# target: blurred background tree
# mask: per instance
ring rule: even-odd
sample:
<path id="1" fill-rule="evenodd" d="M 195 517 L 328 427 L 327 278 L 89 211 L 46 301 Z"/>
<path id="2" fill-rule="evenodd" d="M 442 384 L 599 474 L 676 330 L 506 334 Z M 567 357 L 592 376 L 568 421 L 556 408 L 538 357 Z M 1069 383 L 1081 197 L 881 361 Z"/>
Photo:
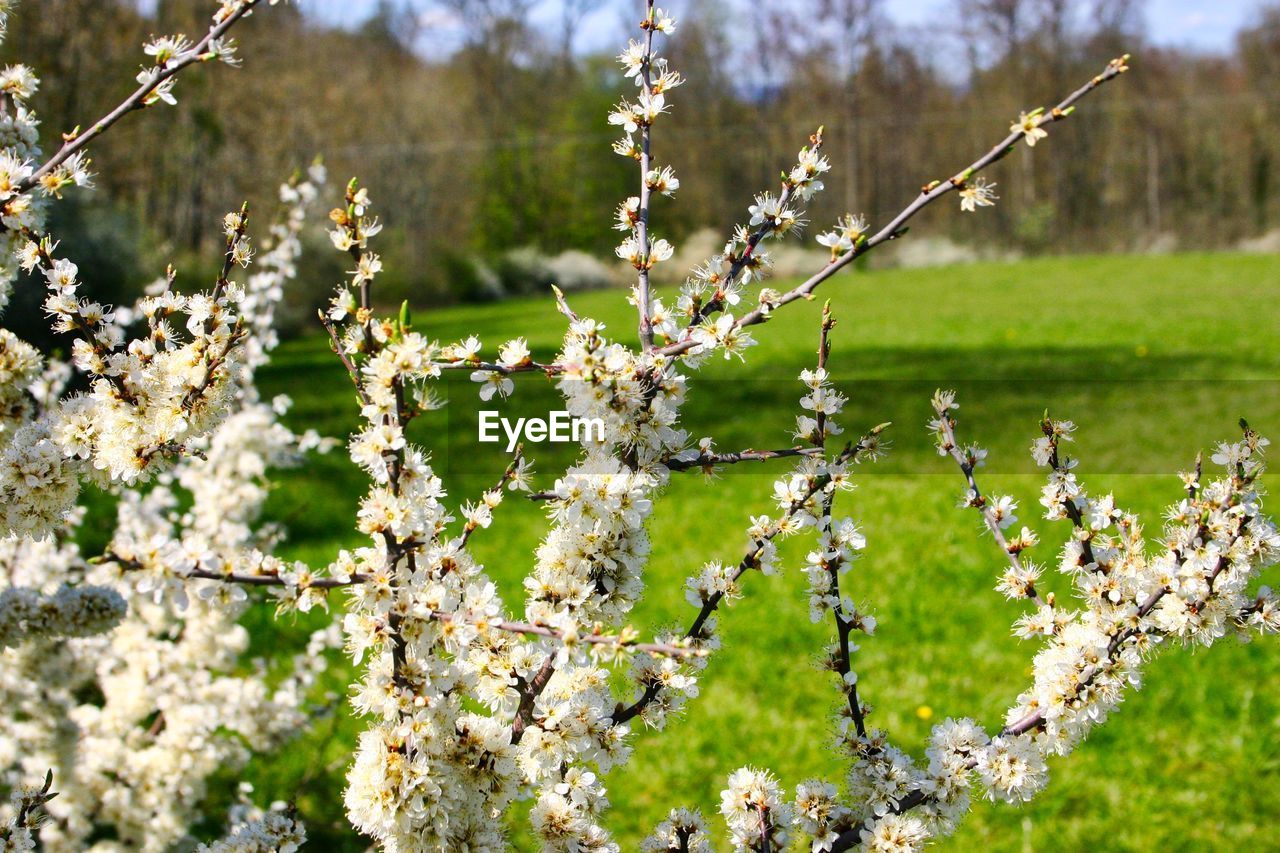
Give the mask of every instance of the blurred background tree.
<path id="1" fill-rule="evenodd" d="M 961 246 L 986 246 L 1009 252 L 1166 250 L 1172 248 L 1279 248 L 1280 5 L 1258 6 L 1227 50 L 1194 51 L 1151 42 L 1141 0 L 939 0 L 935 27 L 902 26 L 885 0 L 790 0 L 784 3 L 684 2 L 672 60 L 691 80 L 655 144 L 682 179 L 678 205 L 659 204 L 660 231 L 678 242 L 705 228 L 723 230 L 740 219 L 753 189 L 767 187 L 811 131 L 824 123 L 835 172 L 808 214 L 819 225 L 846 211 L 865 212 L 875 223 L 996 138 L 1019 112 L 1060 96 L 1122 50 L 1136 54 L 1133 79 L 1052 132 L 1053 158 L 1014 157 L 998 176 L 1002 204 L 978 217 L 939 212 L 929 229 Z M 389 263 L 382 298 L 426 304 L 497 297 L 566 277 L 583 287 L 610 280 L 615 236 L 604 218 L 633 185 L 633 166 L 610 154 L 606 111 L 627 87 L 611 57 L 624 42 L 630 9 L 625 0 L 352 0 L 360 13 L 339 26 L 304 0 L 262 11 L 238 30 L 246 66 L 183 76 L 176 109 L 157 109 L 122 124 L 92 150 L 101 172 L 95 191 L 62 226 L 118 299 L 162 272 L 164 259 L 177 258 L 184 276 L 207 276 L 217 249 L 217 217 L 246 197 L 261 218 L 273 211 L 272 187 L 319 152 L 339 180 L 357 173 L 374 194 L 388 229 L 379 244 Z M 26 0 L 14 14 L 3 60 L 20 53 L 48 84 L 36 100 L 50 148 L 58 133 L 94 119 L 129 90 L 147 34 L 203 31 L 209 0 Z M 290 303 L 295 324 L 325 299 L 342 259 L 313 251 Z M 580 38 L 584 19 L 616 18 L 617 44 L 599 51 Z"/>

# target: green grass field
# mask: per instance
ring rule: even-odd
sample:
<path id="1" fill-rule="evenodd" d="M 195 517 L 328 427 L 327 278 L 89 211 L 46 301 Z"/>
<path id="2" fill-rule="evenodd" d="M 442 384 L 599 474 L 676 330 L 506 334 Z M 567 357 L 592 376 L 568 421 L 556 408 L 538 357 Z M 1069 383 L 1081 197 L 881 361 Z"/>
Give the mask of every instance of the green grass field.
<path id="1" fill-rule="evenodd" d="M 1026 453 L 1043 410 L 1077 421 L 1081 478 L 1095 494 L 1113 490 L 1122 506 L 1142 512 L 1150 535 L 1158 535 L 1163 507 L 1179 495 L 1175 473 L 1216 440 L 1235 438 L 1240 415 L 1272 438 L 1280 437 L 1280 260 L 1266 256 L 1185 255 L 1164 257 L 1067 258 L 937 269 L 855 272 L 823 286 L 839 319 L 830 368 L 852 401 L 841 420 L 850 433 L 892 419 L 893 452 L 861 473 L 859 490 L 840 502 L 863 526 L 870 544 L 849 578 L 854 598 L 880 619 L 855 661 L 875 723 L 918 754 L 931 725 L 948 716 L 973 716 L 992 729 L 1025 683 L 1034 647 L 1012 638 L 1009 626 L 1022 610 L 992 590 L 1003 560 L 971 512 L 958 509 L 960 474 L 933 451 L 925 431 L 929 394 L 939 385 L 960 390 L 960 434 L 992 449 L 983 489 L 1011 492 L 1022 501 L 1021 519 L 1043 535 L 1033 558 L 1052 564 L 1066 529 L 1037 519 L 1040 480 Z M 1280 649 L 1271 639 L 1246 645 L 1228 639 L 1208 652 L 1172 650 L 1149 667 L 1146 686 L 1070 758 L 1053 761 L 1051 786 L 1022 809 L 979 803 L 947 849 L 1275 849 L 1280 809 Z M 832 628 L 809 623 L 799 537 L 784 548 L 787 568 L 776 577 L 747 576 L 744 598 L 721 615 L 725 648 L 708 667 L 700 700 L 662 733 L 639 733 L 631 766 L 609 779 L 610 827 L 628 852 L 675 805 L 697 806 L 717 825 L 716 804 L 726 776 L 743 763 L 770 767 L 789 788 L 812 775 L 840 781 L 843 762 L 829 747 L 829 723 L 838 695 L 815 661 Z M 787 446 L 800 388 L 795 375 L 813 360 L 819 305 L 795 304 L 758 330 L 746 363 L 715 361 L 694 377 L 683 423 L 694 436 L 713 435 L 722 449 Z M 677 475 L 654 511 L 647 595 L 631 619 L 642 634 L 692 618 L 681 591 L 683 579 L 707 559 L 737 560 L 749 514 L 766 511 L 777 462 L 706 481 L 698 474 Z M 364 850 L 342 814 L 344 766 L 361 725 L 344 708 L 277 754 L 256 758 L 248 774 L 263 797 L 296 798 L 318 850 Z M 341 450 L 281 479 L 269 512 L 291 526 L 285 555 L 324 565 L 338 548 L 360 543 L 352 519 L 365 482 Z M 288 393 L 295 400 L 288 423 L 343 438 L 357 422 L 352 390 L 322 337 L 285 344 L 261 378 L 264 394 Z M 475 497 L 505 464 L 500 446 L 475 444 L 475 388 L 450 381 L 447 408 L 415 423 L 413 439 L 432 449 L 454 500 Z M 526 333 L 539 357 L 554 352 L 565 324 L 549 299 L 415 312 L 417 324 L 443 341 L 478 332 L 490 354 L 506 339 Z M 515 610 L 544 518 L 535 504 L 509 500 L 492 529 L 476 532 L 475 549 Z M 620 292 L 572 295 L 577 312 L 603 319 L 619 339 L 633 340 L 634 317 Z M 250 616 L 262 653 L 299 648 L 310 620 L 274 622 L 262 607 Z M 548 381 L 530 375 L 503 409 L 521 416 L 558 407 Z M 544 486 L 569 459 L 564 448 L 530 447 Z M 332 672 L 340 692 L 350 671 L 341 665 Z M 517 845 L 531 849 L 515 815 Z"/>

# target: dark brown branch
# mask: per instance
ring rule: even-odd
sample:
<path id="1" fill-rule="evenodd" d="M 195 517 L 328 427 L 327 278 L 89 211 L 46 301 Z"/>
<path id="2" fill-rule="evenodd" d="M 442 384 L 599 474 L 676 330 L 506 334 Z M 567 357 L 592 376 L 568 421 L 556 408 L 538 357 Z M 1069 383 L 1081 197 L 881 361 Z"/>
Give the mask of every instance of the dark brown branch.
<path id="1" fill-rule="evenodd" d="M 555 654 L 547 655 L 547 657 L 537 673 L 527 682 L 517 674 L 517 689 L 521 697 L 515 717 L 512 724 L 511 743 L 516 744 L 520 742 L 524 731 L 531 721 L 536 701 L 548 684 L 555 671 Z"/>
<path id="2" fill-rule="evenodd" d="M 850 636 L 854 626 L 841 615 L 839 603 L 841 599 L 838 566 L 826 566 L 831 585 L 831 592 L 837 603 L 832 612 L 837 632 L 838 647 L 835 668 L 841 679 L 841 689 L 846 695 L 850 713 L 859 737 L 866 737 L 865 717 L 856 682 L 850 684 L 845 681 L 852 669 Z M 825 371 L 830 352 L 830 333 L 836 324 L 828 301 L 823 308 L 820 329 L 817 364 L 819 371 Z M 815 417 L 816 423 L 814 441 L 819 451 L 825 454 L 826 444 L 826 411 L 817 411 Z M 831 514 L 832 497 L 828 496 L 824 503 L 824 515 L 829 518 Z"/>

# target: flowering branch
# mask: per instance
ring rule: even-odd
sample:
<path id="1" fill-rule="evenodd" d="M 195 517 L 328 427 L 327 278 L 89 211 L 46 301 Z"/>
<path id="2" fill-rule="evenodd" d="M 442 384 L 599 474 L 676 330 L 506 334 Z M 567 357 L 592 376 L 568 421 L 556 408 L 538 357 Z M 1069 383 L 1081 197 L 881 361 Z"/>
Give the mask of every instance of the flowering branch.
<path id="1" fill-rule="evenodd" d="M 239 213 L 229 213 L 224 219 L 224 231 L 226 242 L 223 264 L 214 285 L 212 296 L 215 305 L 222 299 L 230 283 L 229 277 L 234 266 L 247 267 L 252 256 L 248 240 L 245 235 L 248 224 L 248 203 L 244 202 Z M 215 355 L 207 356 L 207 344 L 201 347 L 201 354 L 208 363 L 202 380 L 191 388 L 183 399 L 183 410 L 189 410 L 205 393 L 232 351 L 248 335 L 241 318 L 237 318 Z M 217 319 L 212 312 L 202 320 L 200 341 L 209 341 L 218 325 Z"/>
<path id="2" fill-rule="evenodd" d="M 493 630 L 516 634 L 545 637 L 568 644 L 579 643 L 613 647 L 644 653 L 677 657 L 700 657 L 704 652 L 689 645 L 655 642 L 640 642 L 633 629 L 627 628 L 615 634 L 597 632 L 579 635 L 573 635 L 547 626 L 517 621 L 471 617 L 459 613 L 430 610 L 423 613 L 426 618 L 443 623 L 464 622 L 482 630 Z M 341 577 L 312 577 L 301 579 L 276 573 L 243 574 L 194 568 L 185 572 L 184 578 L 259 587 L 291 587 L 302 592 L 309 590 L 327 590 L 365 584 L 386 584 L 387 579 L 359 573 Z M 115 564 L 124 572 L 135 572 L 150 569 L 139 560 L 108 552 L 90 562 Z M 112 626 L 120 618 L 118 613 L 102 630 Z"/>
<path id="3" fill-rule="evenodd" d="M 1215 585 L 1222 574 L 1233 566 L 1233 556 L 1255 518 L 1246 508 L 1248 501 L 1241 498 L 1248 494 L 1263 469 L 1251 456 L 1259 450 L 1257 436 L 1242 422 L 1245 435 L 1240 461 L 1231 466 L 1229 488 L 1216 499 L 1202 500 L 1193 492 L 1188 498 L 1199 511 L 1183 517 L 1194 522 L 1195 535 L 1186 540 L 1172 538 L 1169 542 L 1169 557 L 1176 581 L 1159 586 L 1151 591 L 1135 609 L 1131 625 L 1113 634 L 1107 644 L 1105 661 L 1086 667 L 1080 674 L 1076 696 L 1086 693 L 1100 675 L 1108 674 L 1128 643 L 1143 645 L 1147 638 L 1179 633 L 1158 625 L 1145 625 L 1144 620 L 1178 587 L 1182 587 L 1184 602 L 1173 607 L 1184 607 L 1187 614 L 1198 618 L 1215 597 Z M 1020 734 L 1041 728 L 1047 723 L 1045 711 L 1034 711 L 1007 725 L 1003 733 Z M 1195 543 L 1210 538 L 1225 538 L 1207 571 Z M 1224 529 L 1214 529 L 1215 517 L 1225 513 L 1234 518 Z M 1237 619 L 1253 604 L 1232 604 L 1232 618 Z M 1186 596 L 1186 588 L 1198 589 L 1196 595 Z M 1184 623 L 1178 626 L 1185 630 L 1190 627 Z"/>
<path id="4" fill-rule="evenodd" d="M 651 149 L 652 127 L 651 122 L 647 121 L 640 125 L 641 142 L 639 155 L 640 186 L 635 227 L 636 238 L 642 256 L 648 259 L 651 249 L 648 232 L 652 189 L 649 180 L 652 158 Z M 644 53 L 638 76 L 644 99 L 653 99 L 652 81 L 654 0 L 646 0 L 646 15 L 641 25 L 644 35 Z M 646 264 L 638 270 L 638 288 L 637 297 L 639 316 L 639 336 L 645 350 L 653 347 L 649 270 Z"/>
<path id="5" fill-rule="evenodd" d="M 647 352 L 653 348 L 653 304 L 650 289 L 650 268 L 671 257 L 673 250 L 667 240 L 653 240 L 649 231 L 651 199 L 654 192 L 671 196 L 680 185 L 669 167 L 654 169 L 652 154 L 652 126 L 657 117 L 666 111 L 665 93 L 684 82 L 679 73 L 668 70 L 665 60 L 654 56 L 654 36 L 658 31 L 669 35 L 675 31 L 674 21 L 650 0 L 645 0 L 645 16 L 641 22 L 642 42 L 630 41 L 627 49 L 619 58 L 625 69 L 626 76 L 634 79 L 639 91 L 636 103 L 621 102 L 610 115 L 610 123 L 623 127 L 626 136 L 614 145 L 614 152 L 637 161 L 639 167 L 640 187 L 638 196 L 628 198 L 619 208 L 617 228 L 631 233 L 615 251 L 619 257 L 630 262 L 637 272 L 635 296 L 639 319 L 639 335 L 643 350 Z M 640 136 L 638 144 L 632 135 L 638 132 Z"/>
<path id="6" fill-rule="evenodd" d="M 999 587 L 1011 595 L 1029 598 L 1040 608 L 1053 606 L 1041 597 L 1034 585 L 1040 571 L 1032 566 L 1024 566 L 1020 556 L 1021 552 L 1037 542 L 1034 533 L 1024 527 L 1021 534 L 1010 542 L 1003 530 L 1017 520 L 1013 513 L 1016 503 L 1007 497 L 989 499 L 981 493 L 973 472 L 985 459 L 986 451 L 974 445 L 960 447 L 954 433 L 956 422 L 949 412 L 956 407 L 953 392 L 942 392 L 934 396 L 933 407 L 938 418 L 930 424 L 938 437 L 938 450 L 955 460 L 966 480 L 968 486 L 962 505 L 973 508 L 979 513 L 992 536 L 1009 561 L 1010 567 Z"/>
<path id="7" fill-rule="evenodd" d="M 739 229 L 726 247 L 724 257 L 718 262 L 714 258 L 703 270 L 706 283 L 715 286 L 710 298 L 704 305 L 696 297 L 692 302 L 686 330 L 691 330 L 713 314 L 725 308 L 726 302 L 735 298 L 739 277 L 746 271 L 759 275 L 769 260 L 755 253 L 762 240 L 783 235 L 801 222 L 789 206 L 796 198 L 807 199 L 825 187 L 816 178 L 829 169 L 828 161 L 819 155 L 823 145 L 824 127 L 819 127 L 809 138 L 809 145 L 800 152 L 799 161 L 789 174 L 783 173 L 782 188 L 776 200 L 767 193 L 757 196 L 756 204 L 751 208 L 754 230 Z M 729 265 L 728 270 L 722 273 L 718 269 L 726 261 Z"/>
<path id="8" fill-rule="evenodd" d="M 769 300 L 768 305 L 756 308 L 734 321 L 733 328 L 739 329 L 765 322 L 772 310 L 802 298 L 808 299 L 818 286 L 855 260 L 878 246 L 902 236 L 906 232 L 904 226 L 916 213 L 951 191 L 962 189 L 974 175 L 1007 156 L 1021 139 L 1035 140 L 1037 131 L 1044 135 L 1043 126 L 1063 120 L 1072 113 L 1075 103 L 1095 89 L 1128 70 L 1127 56 L 1111 60 L 1103 71 L 1069 95 L 1047 113 L 1038 112 L 1020 124 L 984 155 L 946 181 L 935 181 L 923 187 L 920 195 L 880 230 L 870 237 L 860 233 L 854 239 L 853 246 L 803 283 Z M 680 340 L 658 349 L 659 354 L 669 356 L 681 355 L 698 346 L 698 342 L 687 335 Z"/>
<path id="9" fill-rule="evenodd" d="M 530 467 L 523 457 L 523 445 L 518 443 L 512 459 L 494 486 L 484 492 L 480 503 L 463 507 L 466 520 L 463 532 L 459 539 L 459 548 L 465 548 L 473 532 L 479 527 L 488 527 L 492 520 L 492 511 L 502 502 L 502 492 L 504 485 L 513 488 L 527 488 L 526 478 Z"/>
<path id="10" fill-rule="evenodd" d="M 180 38 L 159 40 L 147 49 L 156 57 L 156 67 L 144 70 L 137 76 L 140 84 L 126 99 L 82 133 L 76 130 L 64 135 L 63 146 L 42 165 L 15 186 L 16 195 L 25 193 L 44 181 L 49 192 L 56 190 L 43 180 L 55 173 L 58 168 L 129 113 L 140 110 L 160 101 L 175 103 L 172 94 L 173 78 L 190 65 L 215 59 L 234 64 L 234 46 L 224 41 L 224 35 L 241 19 L 248 16 L 263 0 L 223 0 L 210 28 L 199 42 L 190 46 Z M 272 6 L 280 0 L 267 0 Z"/>
<path id="11" fill-rule="evenodd" d="M 1070 439 L 1075 425 L 1068 421 L 1055 421 L 1049 418 L 1047 412 L 1041 422 L 1042 438 L 1038 440 L 1034 448 L 1035 457 L 1053 471 L 1055 479 L 1065 480 L 1074 464 L 1073 460 L 1059 455 L 1061 441 Z M 1091 545 L 1094 532 L 1091 526 L 1086 525 L 1080 508 L 1075 500 L 1064 500 L 1059 504 L 1078 532 L 1082 559 L 1085 564 L 1097 564 Z M 1198 456 L 1196 466 L 1196 481 L 1198 484 L 1201 463 Z M 1195 495 L 1193 490 L 1189 495 L 1194 499 Z"/>
<path id="12" fill-rule="evenodd" d="M 826 494 L 824 498 L 823 514 L 819 522 L 825 541 L 821 550 L 819 566 L 826 571 L 829 589 L 824 591 L 837 604 L 831 608 L 837 635 L 837 648 L 831 657 L 833 666 L 840 679 L 841 689 L 846 695 L 849 712 L 859 737 L 867 737 L 864 710 L 858 692 L 857 676 L 852 667 L 850 636 L 855 627 L 856 614 L 851 607 L 847 608 L 841 595 L 839 577 L 844 563 L 840 548 L 832 548 L 832 527 L 831 510 L 834 494 Z M 821 383 L 827 375 L 826 366 L 830 351 L 830 333 L 836 324 L 828 302 L 824 305 L 820 323 L 817 368 L 819 386 L 815 391 L 827 391 Z M 821 399 L 814 395 L 815 411 L 815 428 L 812 440 L 820 451 L 825 453 L 828 430 L 828 409 L 839 407 L 830 405 L 832 401 L 825 392 Z M 850 618 L 846 618 L 845 610 L 850 611 Z"/>
<path id="13" fill-rule="evenodd" d="M 723 600 L 729 596 L 738 597 L 738 582 L 749 570 L 758 569 L 768 572 L 775 548 L 772 543 L 778 535 L 800 529 L 796 521 L 801 514 L 812 515 L 814 497 L 844 480 L 844 464 L 873 456 L 880 444 L 879 435 L 889 424 L 881 424 L 866 434 L 855 444 L 847 445 L 824 470 L 797 476 L 782 494 L 785 500 L 784 515 L 775 523 L 762 518 L 752 528 L 752 543 L 741 560 L 731 572 L 708 567 L 701 576 L 690 579 L 690 597 L 700 599 L 700 608 L 682 640 L 703 646 L 713 639 L 711 620 Z M 643 714 L 660 697 L 667 685 L 661 679 L 653 678 L 644 683 L 641 695 L 628 705 L 618 704 L 610 718 L 614 724 L 624 723 Z"/>
<path id="14" fill-rule="evenodd" d="M 984 748 L 980 741 L 959 749 L 952 743 L 949 772 L 962 779 L 976 769 L 993 797 L 1018 802 L 1029 799 L 1046 784 L 1044 754 L 1065 754 L 1123 698 L 1124 689 L 1137 683 L 1140 664 L 1157 650 L 1160 638 L 1210 645 L 1230 627 L 1254 624 L 1263 631 L 1280 629 L 1269 588 L 1249 597 L 1240 593 L 1245 584 L 1280 555 L 1280 539 L 1273 524 L 1257 516 L 1255 482 L 1263 469 L 1261 454 L 1267 443 L 1242 422 L 1243 441 L 1220 445 L 1213 459 L 1225 467 L 1227 477 L 1202 488 L 1199 470 L 1184 476 L 1188 498 L 1171 511 L 1165 554 L 1149 562 L 1140 549 L 1105 543 L 1111 562 L 1083 565 L 1069 559 L 1063 563 L 1085 595 L 1090 612 L 1071 614 L 1044 627 L 1048 642 L 1035 661 L 1036 683 L 1009 712 L 1005 726 Z M 937 782 L 903 791 L 878 814 L 890 816 L 865 819 L 839 834 L 830 850 L 846 851 L 882 831 L 888 820 L 895 831 L 924 825 L 897 817 L 921 806 L 939 807 Z M 1083 516 L 1100 519 L 1089 526 L 1095 538 L 1108 528 L 1110 497 L 1098 501 L 1082 496 L 1067 465 L 1059 465 L 1046 489 L 1044 502 L 1051 517 L 1066 517 L 1061 501 L 1077 501 Z M 1037 461 L 1048 465 L 1052 441 L 1070 433 L 1069 422 L 1056 423 L 1032 449 Z M 935 395 L 935 430 L 956 405 L 948 393 Z M 1270 608 L 1271 620 L 1256 620 L 1255 613 Z M 948 442 L 945 430 L 940 430 L 940 445 Z"/>

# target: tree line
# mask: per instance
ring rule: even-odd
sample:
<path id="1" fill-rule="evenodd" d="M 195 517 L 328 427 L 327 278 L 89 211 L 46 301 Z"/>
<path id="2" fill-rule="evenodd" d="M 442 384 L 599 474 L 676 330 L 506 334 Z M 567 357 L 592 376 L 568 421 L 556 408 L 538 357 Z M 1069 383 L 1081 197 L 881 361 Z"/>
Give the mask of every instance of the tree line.
<path id="1" fill-rule="evenodd" d="M 692 80 L 654 143 L 681 176 L 680 204 L 654 210 L 673 239 L 740 221 L 752 191 L 770 186 L 800 143 L 821 124 L 834 166 L 826 191 L 808 212 L 812 233 L 845 212 L 864 213 L 875 223 L 900 208 L 924 183 L 951 173 L 1002 136 L 1020 111 L 1052 103 L 1120 52 L 1134 53 L 1131 83 L 1090 104 L 1043 143 L 1060 149 L 1052 158 L 1012 157 L 995 176 L 1000 203 L 978 216 L 938 213 L 929 228 L 956 241 L 1024 252 L 1228 247 L 1279 228 L 1280 6 L 1261 9 L 1225 56 L 1151 46 L 1133 0 L 957 0 L 929 31 L 894 27 L 881 0 L 797 0 L 783 5 L 707 1 L 686 9 L 671 58 Z M 273 186 L 320 153 L 337 178 L 358 174 L 377 200 L 387 227 L 382 245 L 397 276 L 382 292 L 426 302 L 475 297 L 471 258 L 496 258 L 518 246 L 555 253 L 574 248 L 609 258 L 617 235 L 600 226 L 601 214 L 633 191 L 633 165 L 611 154 L 606 113 L 625 86 L 611 54 L 574 51 L 573 30 L 592 4 L 567 0 L 552 15 L 528 0 L 437 0 L 464 25 L 462 44 L 443 54 L 421 27 L 423 3 L 384 0 L 366 23 L 354 30 L 325 26 L 294 4 L 255 17 L 239 31 L 246 67 L 186 77 L 176 91 L 178 106 L 132 119 L 94 148 L 94 157 L 109 164 L 91 201 L 65 207 L 61 228 L 122 292 L 157 274 L 173 255 L 202 272 L 218 249 L 217 217 L 241 198 L 269 218 Z M 127 92 L 148 34 L 200 31 L 210 9 L 207 0 L 160 0 L 146 12 L 127 0 L 42 0 L 18 5 L 5 52 L 19 49 L 46 82 L 35 100 L 48 149 L 61 133 L 104 112 Z M 321 299 L 342 270 L 318 267 L 306 276 L 309 300 Z M 154 258 L 141 248 L 158 237 L 166 256 Z M 619 47 L 625 44 L 623 3 L 618 6 Z"/>

